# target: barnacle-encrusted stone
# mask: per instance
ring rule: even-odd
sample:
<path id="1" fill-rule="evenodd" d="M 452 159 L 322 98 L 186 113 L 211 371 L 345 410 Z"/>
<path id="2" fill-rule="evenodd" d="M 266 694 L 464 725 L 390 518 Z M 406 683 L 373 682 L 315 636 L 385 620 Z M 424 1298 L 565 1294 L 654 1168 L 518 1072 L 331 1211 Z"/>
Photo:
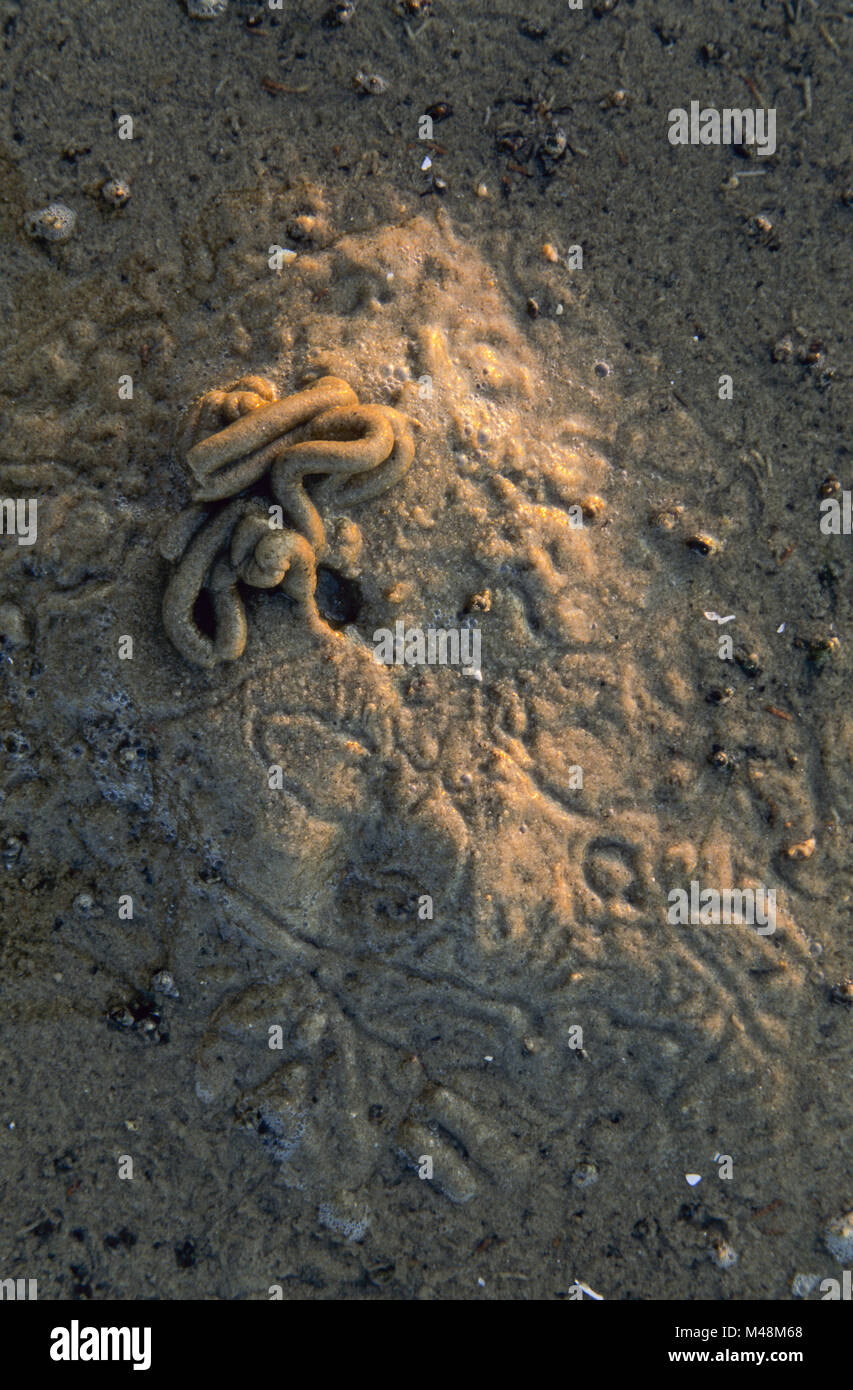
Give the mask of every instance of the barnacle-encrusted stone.
<path id="1" fill-rule="evenodd" d="M 364 501 L 379 495 L 405 475 L 414 457 L 414 442 L 408 418 L 390 407 L 360 404 L 351 386 L 337 377 L 324 377 L 280 401 L 272 384 L 262 377 L 246 376 L 225 389 L 208 391 L 191 407 L 180 443 L 195 481 L 194 502 L 167 525 L 159 541 L 162 555 L 178 563 L 165 591 L 162 610 L 164 626 L 172 643 L 192 663 L 209 668 L 242 655 L 246 640 L 246 618 L 238 583 L 260 588 L 279 587 L 300 606 L 305 623 L 314 631 L 328 631 L 315 606 L 316 564 L 326 548 L 324 521 L 304 485 L 305 475 L 326 475 L 327 495 L 339 503 Z M 271 494 L 290 526 L 275 526 L 263 498 L 244 494 L 267 475 Z M 216 631 L 212 637 L 201 631 L 195 617 L 196 603 L 204 590 L 210 597 Z M 309 436 L 293 444 L 286 438 L 301 426 Z M 211 513 L 203 503 L 234 499 Z"/>
<path id="2" fill-rule="evenodd" d="M 25 222 L 25 228 L 29 236 L 34 239 L 52 242 L 62 242 L 68 240 L 74 232 L 77 220 L 76 212 L 60 201 L 27 215 Z"/>
<path id="3" fill-rule="evenodd" d="M 124 207 L 131 195 L 131 188 L 128 180 L 124 178 L 112 178 L 101 187 L 101 196 L 109 205 L 115 208 Z"/>

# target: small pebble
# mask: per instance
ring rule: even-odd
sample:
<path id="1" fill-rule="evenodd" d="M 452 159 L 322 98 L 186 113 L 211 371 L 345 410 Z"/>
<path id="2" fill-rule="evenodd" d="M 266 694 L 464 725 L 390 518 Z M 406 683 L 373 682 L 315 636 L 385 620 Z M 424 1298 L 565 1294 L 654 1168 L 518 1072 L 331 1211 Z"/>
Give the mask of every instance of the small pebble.
<path id="1" fill-rule="evenodd" d="M 829 997 L 830 1003 L 844 1005 L 849 1007 L 853 1007 L 853 978 L 847 977 L 831 986 Z"/>
<path id="2" fill-rule="evenodd" d="M 26 621 L 23 613 L 16 605 L 10 602 L 2 602 L 0 606 L 0 639 L 4 645 L 12 648 L 28 646 L 29 638 Z"/>
<path id="3" fill-rule="evenodd" d="M 683 506 L 677 504 L 662 511 L 650 514 L 649 519 L 649 524 L 659 529 L 670 531 L 674 529 L 679 518 L 684 510 Z"/>
<path id="4" fill-rule="evenodd" d="M 51 242 L 63 242 L 69 239 L 73 233 L 77 222 L 77 213 L 62 203 L 57 202 L 30 214 L 26 218 L 25 227 L 28 235 L 35 239 Z"/>
<path id="5" fill-rule="evenodd" d="M 722 1239 L 713 1244 L 710 1252 L 711 1260 L 721 1269 L 728 1269 L 734 1266 L 738 1260 L 738 1253 Z"/>
<path id="6" fill-rule="evenodd" d="M 466 600 L 463 607 L 463 611 L 467 613 L 481 612 L 486 613 L 490 612 L 492 600 L 491 591 L 487 589 L 480 593 L 471 594 Z"/>
<path id="7" fill-rule="evenodd" d="M 23 838 L 17 835 L 11 835 L 3 842 L 2 849 L 2 855 L 4 868 L 9 869 L 20 859 L 25 841 Z"/>
<path id="8" fill-rule="evenodd" d="M 795 1298 L 805 1298 L 816 1288 L 822 1277 L 818 1274 L 812 1274 L 798 1273 L 794 1278 L 792 1282 L 792 1293 Z"/>
<path id="9" fill-rule="evenodd" d="M 545 155 L 554 160 L 560 158 L 564 153 L 567 146 L 567 137 L 565 132 L 561 127 L 556 127 L 546 135 L 542 143 L 542 150 Z"/>
<path id="10" fill-rule="evenodd" d="M 577 1188 L 583 1189 L 594 1185 L 598 1182 L 598 1171 L 595 1164 L 589 1162 L 578 1165 L 572 1173 L 571 1178 L 572 1185 Z"/>
<path id="11" fill-rule="evenodd" d="M 592 521 L 596 520 L 604 514 L 605 508 L 605 502 L 600 496 L 594 495 L 588 495 L 581 500 L 580 504 L 583 516 L 587 521 Z"/>
<path id="12" fill-rule="evenodd" d="M 826 354 L 825 345 L 818 340 L 814 339 L 800 346 L 797 355 L 799 361 L 805 365 L 812 366 L 820 366 L 824 363 Z"/>
<path id="13" fill-rule="evenodd" d="M 550 243 L 545 243 L 542 247 L 542 254 L 545 259 L 552 263 L 557 263 L 559 260 L 559 254 L 555 247 Z"/>
<path id="14" fill-rule="evenodd" d="M 793 355 L 793 343 L 790 336 L 785 335 L 774 342 L 770 351 L 771 359 L 777 363 L 790 361 Z"/>
<path id="15" fill-rule="evenodd" d="M 131 192 L 129 182 L 123 179 L 111 179 L 104 184 L 101 190 L 101 196 L 111 207 L 118 208 L 124 206 L 129 199 Z"/>
<path id="16" fill-rule="evenodd" d="M 167 997 L 175 999 L 180 999 L 180 994 L 173 976 L 169 971 L 161 970 L 156 973 L 152 978 L 150 987 L 152 992 L 156 994 L 161 994 Z"/>
<path id="17" fill-rule="evenodd" d="M 702 533 L 696 533 L 686 539 L 685 543 L 688 548 L 704 556 L 706 556 L 716 553 L 720 550 L 720 543 L 710 535 Z"/>
<path id="18" fill-rule="evenodd" d="M 483 182 L 479 182 L 475 188 L 475 195 L 479 198 L 484 199 L 488 197 L 488 190 L 487 185 Z"/>
<path id="19" fill-rule="evenodd" d="M 389 85 L 389 81 L 378 74 L 360 71 L 355 74 L 354 82 L 357 89 L 363 92 L 371 94 L 380 94 L 386 91 Z"/>
<path id="20" fill-rule="evenodd" d="M 757 652 L 749 652 L 744 648 L 739 646 L 735 650 L 735 660 L 745 675 L 750 679 L 754 679 L 760 676 L 762 670 Z"/>
<path id="21" fill-rule="evenodd" d="M 830 1252 L 840 1263 L 845 1264 L 853 1263 L 853 1209 L 829 1222 L 824 1233 L 824 1240 L 827 1248 Z"/>
<path id="22" fill-rule="evenodd" d="M 333 5 L 328 13 L 326 22 L 330 26 L 342 26 L 349 23 L 355 15 L 356 5 L 353 0 L 339 0 L 339 2 Z"/>
<path id="23" fill-rule="evenodd" d="M 314 241 L 325 239 L 329 234 L 329 226 L 325 218 L 314 214 L 299 214 L 288 225 L 288 230 L 292 238 L 299 240 Z"/>

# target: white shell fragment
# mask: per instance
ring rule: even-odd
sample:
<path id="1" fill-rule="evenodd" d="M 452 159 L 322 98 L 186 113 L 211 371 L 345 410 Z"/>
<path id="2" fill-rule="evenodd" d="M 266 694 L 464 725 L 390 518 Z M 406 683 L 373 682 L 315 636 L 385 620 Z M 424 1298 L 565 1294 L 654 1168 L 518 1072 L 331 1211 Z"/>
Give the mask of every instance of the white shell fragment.
<path id="1" fill-rule="evenodd" d="M 208 20 L 216 18 L 225 13 L 229 0 L 186 0 L 186 6 L 189 17 L 195 19 Z"/>

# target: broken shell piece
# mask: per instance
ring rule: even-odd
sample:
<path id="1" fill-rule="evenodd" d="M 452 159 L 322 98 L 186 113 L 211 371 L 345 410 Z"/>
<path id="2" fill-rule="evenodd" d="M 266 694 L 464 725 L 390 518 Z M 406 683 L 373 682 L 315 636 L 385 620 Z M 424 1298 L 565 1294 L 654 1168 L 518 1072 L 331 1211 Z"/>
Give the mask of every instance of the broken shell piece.
<path id="1" fill-rule="evenodd" d="M 815 851 L 816 845 L 816 838 L 813 836 L 806 840 L 790 847 L 785 852 L 788 858 L 796 860 L 805 860 L 811 858 Z"/>
<path id="2" fill-rule="evenodd" d="M 228 0 L 186 0 L 186 5 L 188 16 L 193 19 L 211 20 L 223 15 L 227 11 Z"/>
<path id="3" fill-rule="evenodd" d="M 721 548 L 720 542 L 710 535 L 703 533 L 696 533 L 686 539 L 685 543 L 688 548 L 704 556 L 718 553 Z"/>

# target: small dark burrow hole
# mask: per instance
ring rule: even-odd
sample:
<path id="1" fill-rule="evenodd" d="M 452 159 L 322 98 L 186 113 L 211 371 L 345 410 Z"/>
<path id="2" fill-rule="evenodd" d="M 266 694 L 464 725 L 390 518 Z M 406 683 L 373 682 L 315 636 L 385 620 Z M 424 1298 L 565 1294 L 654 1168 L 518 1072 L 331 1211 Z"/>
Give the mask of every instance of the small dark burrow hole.
<path id="1" fill-rule="evenodd" d="M 333 627 L 342 627 L 357 620 L 363 601 L 361 587 L 356 581 L 349 579 L 330 568 L 318 567 L 316 596 L 317 606 L 322 617 Z"/>
<path id="2" fill-rule="evenodd" d="M 216 624 L 212 597 L 207 589 L 203 587 L 196 600 L 193 610 L 193 621 L 203 635 L 213 640 L 216 634 Z"/>

